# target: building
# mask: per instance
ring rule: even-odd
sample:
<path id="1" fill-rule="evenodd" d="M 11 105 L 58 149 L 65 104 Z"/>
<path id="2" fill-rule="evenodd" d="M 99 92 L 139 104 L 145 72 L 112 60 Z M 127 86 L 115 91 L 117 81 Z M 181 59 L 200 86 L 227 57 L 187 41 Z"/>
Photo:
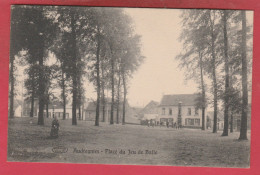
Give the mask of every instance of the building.
<path id="1" fill-rule="evenodd" d="M 126 104 L 126 106 L 125 111 L 126 109 L 125 118 L 125 122 L 131 124 L 140 124 L 140 121 L 138 117 L 137 110 L 134 108 L 130 107 L 130 106 L 127 101 Z M 95 102 L 90 102 L 84 111 L 83 118 L 84 120 L 95 121 L 96 115 L 96 102 L 94 101 Z M 106 98 L 105 109 L 104 122 L 106 122 L 110 123 L 111 117 L 111 100 L 109 97 L 107 100 Z M 123 111 L 123 104 L 122 99 L 119 105 L 119 116 L 118 114 L 119 123 L 122 123 Z M 117 104 L 115 101 L 114 105 L 113 120 L 115 124 L 117 121 Z M 103 104 L 104 103 L 100 102 L 99 117 L 99 121 L 103 121 Z"/>
<path id="2" fill-rule="evenodd" d="M 214 117 L 214 111 L 208 111 L 206 117 L 207 122 L 206 123 L 206 128 L 209 129 L 213 129 Z M 222 112 L 218 111 L 217 114 L 217 130 L 223 130 L 224 128 L 224 114 Z M 234 127 L 236 127 L 235 125 Z"/>
<path id="3" fill-rule="evenodd" d="M 160 123 L 171 122 L 175 123 L 175 122 L 183 127 L 192 128 L 201 128 L 202 126 L 202 113 L 201 109 L 196 108 L 196 100 L 199 96 L 196 94 L 178 94 L 174 95 L 164 95 L 158 107 L 158 112 L 159 110 L 158 116 Z M 205 113 L 206 115 L 206 111 L 205 109 Z"/>
<path id="4" fill-rule="evenodd" d="M 240 131 L 241 123 L 241 112 L 236 113 L 232 114 L 231 113 L 230 111 L 229 115 L 229 130 L 231 126 L 231 114 L 233 117 L 233 131 Z M 252 96 L 251 95 L 251 91 L 248 91 L 248 108 L 247 123 L 247 127 L 249 131 L 251 128 L 251 100 Z M 217 129 L 219 130 L 223 130 L 224 128 L 224 116 L 223 112 L 219 111 L 217 113 Z M 208 129 L 212 129 L 213 127 L 213 125 L 214 111 L 209 111 L 207 114 L 207 122 L 206 126 Z"/>
<path id="5" fill-rule="evenodd" d="M 53 117 L 55 116 L 59 119 L 63 119 L 63 107 L 62 103 L 58 101 L 53 101 L 55 102 L 51 102 L 48 106 L 48 117 Z M 25 99 L 23 105 L 23 117 L 28 117 L 30 116 L 31 108 L 31 100 L 29 99 Z M 34 107 L 33 116 L 36 117 L 38 116 L 39 110 L 39 100 L 36 98 L 35 97 L 34 103 Z M 71 119 L 72 117 L 72 108 L 71 104 L 67 104 L 66 107 L 66 119 Z M 47 117 L 46 106 L 45 104 L 44 111 L 44 117 Z M 79 111 L 77 108 L 77 117 L 79 117 Z M 82 108 L 82 112 L 84 108 L 84 106 L 83 105 Z"/>
<path id="6" fill-rule="evenodd" d="M 154 120 L 159 121 L 158 117 L 159 115 L 159 104 L 161 103 L 152 100 L 152 101 L 149 102 L 140 112 L 141 124 L 143 125 L 147 125 L 147 121 L 150 120 Z"/>
<path id="7" fill-rule="evenodd" d="M 25 99 L 23 103 L 23 110 L 22 114 L 24 114 L 21 116 L 28 117 L 29 117 L 31 112 L 31 99 Z M 39 116 L 37 115 L 38 113 L 38 100 L 36 97 L 34 100 L 34 107 L 33 116 L 35 117 Z"/>
<path id="8" fill-rule="evenodd" d="M 84 120 L 86 120 L 95 121 L 96 115 L 96 102 L 94 101 L 95 102 L 90 102 L 86 109 L 85 108 L 83 116 Z M 111 99 L 107 99 L 105 105 L 104 121 L 106 122 L 110 122 L 111 110 Z M 104 103 L 100 102 L 99 113 L 100 117 L 100 121 L 103 121 L 103 104 Z M 117 112 L 117 104 L 115 101 L 114 106 L 113 117 L 113 121 L 116 122 Z M 119 120 L 121 124 L 122 122 L 122 115 L 123 107 L 122 103 L 120 103 L 119 108 Z"/>
<path id="9" fill-rule="evenodd" d="M 151 101 L 140 111 L 140 115 L 142 116 L 139 116 L 143 119 L 144 118 L 146 118 L 146 116 L 158 116 L 159 110 L 158 112 L 159 108 L 158 107 L 160 103 L 152 100 L 153 101 Z"/>

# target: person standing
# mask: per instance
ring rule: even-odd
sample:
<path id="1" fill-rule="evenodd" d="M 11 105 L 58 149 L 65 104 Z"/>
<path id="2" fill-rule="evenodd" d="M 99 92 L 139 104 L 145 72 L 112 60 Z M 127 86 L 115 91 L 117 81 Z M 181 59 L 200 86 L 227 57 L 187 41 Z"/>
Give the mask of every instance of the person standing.
<path id="1" fill-rule="evenodd" d="M 52 122 L 52 126 L 50 136 L 52 138 L 58 138 L 58 133 L 60 126 L 59 122 L 56 116 L 55 116 L 53 121 Z"/>

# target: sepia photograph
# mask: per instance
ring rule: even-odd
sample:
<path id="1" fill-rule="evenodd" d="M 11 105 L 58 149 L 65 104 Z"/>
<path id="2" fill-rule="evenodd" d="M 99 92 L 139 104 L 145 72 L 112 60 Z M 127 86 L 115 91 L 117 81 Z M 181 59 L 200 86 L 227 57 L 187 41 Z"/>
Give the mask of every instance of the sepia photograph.
<path id="1" fill-rule="evenodd" d="M 251 117 L 253 46 L 253 11 L 243 10 L 195 9 L 141 8 L 29 5 L 11 5 L 10 34 L 9 93 L 8 120 L 8 141 L 7 162 L 73 163 L 94 164 L 137 165 L 250 168 Z"/>

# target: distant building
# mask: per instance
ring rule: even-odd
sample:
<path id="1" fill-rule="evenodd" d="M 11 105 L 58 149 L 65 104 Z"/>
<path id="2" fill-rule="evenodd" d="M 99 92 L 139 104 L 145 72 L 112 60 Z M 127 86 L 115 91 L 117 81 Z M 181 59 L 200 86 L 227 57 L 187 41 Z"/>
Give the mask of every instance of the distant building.
<path id="1" fill-rule="evenodd" d="M 150 101 L 140 112 L 141 124 L 146 124 L 147 122 L 147 120 L 152 120 L 150 119 L 154 120 L 159 121 L 158 119 L 159 113 L 159 104 L 161 103 L 154 101 Z"/>
<path id="2" fill-rule="evenodd" d="M 60 119 L 64 118 L 63 117 L 63 107 L 62 103 L 58 101 L 53 101 L 55 102 L 51 102 L 48 106 L 48 117 L 51 117 L 55 116 Z M 30 116 L 31 108 L 31 100 L 29 99 L 25 99 L 23 105 L 23 115 L 24 117 L 28 117 Z M 35 97 L 34 104 L 34 109 L 33 116 L 36 117 L 38 116 L 39 110 L 39 100 L 36 98 Z M 72 118 L 72 106 L 69 104 L 67 104 L 66 107 L 66 119 L 68 119 Z M 44 109 L 44 117 L 47 117 L 46 106 L 45 104 Z M 79 117 L 78 108 L 77 110 L 77 117 Z M 83 110 L 83 105 L 82 107 L 82 112 Z"/>
<path id="3" fill-rule="evenodd" d="M 241 113 L 236 113 L 238 114 L 233 114 L 233 131 L 240 131 L 241 123 Z M 251 129 L 251 101 L 252 95 L 251 97 L 251 93 L 249 90 L 248 95 L 248 107 L 247 124 L 247 128 L 250 129 Z M 224 128 L 224 115 L 222 111 L 218 111 L 217 114 L 217 129 L 219 130 L 223 130 Z M 207 125 L 206 123 L 207 128 L 213 128 L 214 118 L 214 111 L 209 111 L 207 114 Z M 229 130 L 231 126 L 231 113 L 229 113 Z"/>
<path id="4" fill-rule="evenodd" d="M 251 106 L 252 102 L 252 95 L 251 91 L 248 91 L 248 107 L 247 122 L 247 129 L 249 129 L 250 131 L 251 127 L 251 112 L 252 104 Z M 239 114 L 234 114 L 233 117 L 233 122 L 235 127 L 234 130 L 239 131 L 240 131 L 241 123 L 241 113 Z"/>
<path id="5" fill-rule="evenodd" d="M 31 99 L 25 99 L 23 105 L 23 113 L 22 111 L 23 116 L 30 116 L 31 110 Z M 38 100 L 39 99 L 35 98 L 34 103 L 34 107 L 33 116 L 35 117 L 39 115 L 37 115 L 38 113 Z"/>
<path id="6" fill-rule="evenodd" d="M 163 95 L 162 99 L 158 108 L 159 108 L 158 118 L 162 124 L 162 122 L 175 122 L 182 125 L 182 127 L 193 128 L 201 128 L 202 126 L 202 112 L 200 109 L 196 108 L 196 100 L 199 96 L 196 94 L 177 94 L 175 95 Z M 205 118 L 205 123 L 206 121 L 206 116 Z M 206 115 L 206 111 L 205 109 L 205 113 Z"/>
<path id="7" fill-rule="evenodd" d="M 160 104 L 159 102 L 154 101 L 150 101 L 140 112 L 142 118 L 148 115 L 158 115 L 158 112 L 159 108 L 158 108 Z"/>
<path id="8" fill-rule="evenodd" d="M 207 129 L 211 129 L 213 128 L 214 120 L 214 111 L 208 111 L 207 114 L 206 118 L 207 122 L 206 123 L 206 127 Z M 218 111 L 217 114 L 217 130 L 223 130 L 224 128 L 224 114 L 222 112 Z M 235 124 L 234 127 L 236 128 Z"/>
<path id="9" fill-rule="evenodd" d="M 134 108 L 130 107 L 130 106 L 127 101 L 126 104 L 125 123 L 139 124 L 140 122 L 138 118 L 137 110 Z M 86 120 L 94 121 L 96 117 L 96 102 L 94 101 L 95 102 L 90 102 L 84 111 L 84 115 L 83 119 Z M 111 118 L 111 100 L 109 97 L 106 101 L 105 106 L 104 121 L 106 122 L 110 122 Z M 119 123 L 122 123 L 123 111 L 123 103 L 121 99 L 119 106 Z M 113 119 L 114 123 L 118 122 L 117 121 L 117 105 L 116 100 L 114 104 Z M 99 121 L 103 121 L 103 105 L 102 101 L 100 101 L 99 116 Z"/>

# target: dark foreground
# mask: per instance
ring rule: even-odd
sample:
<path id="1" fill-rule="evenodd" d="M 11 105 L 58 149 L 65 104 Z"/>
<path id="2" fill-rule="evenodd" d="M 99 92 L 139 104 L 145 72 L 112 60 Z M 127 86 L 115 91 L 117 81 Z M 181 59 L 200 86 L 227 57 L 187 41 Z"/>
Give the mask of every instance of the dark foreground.
<path id="1" fill-rule="evenodd" d="M 37 162 L 55 162 L 78 163 L 109 164 L 161 165 L 192 166 L 231 167 L 241 167 L 248 168 L 250 155 L 250 140 L 246 141 L 238 141 L 239 132 L 232 133 L 227 137 L 221 137 L 221 132 L 214 134 L 209 131 L 203 131 L 196 129 L 186 129 L 176 130 L 171 128 L 159 127 L 155 128 L 137 125 L 111 125 L 104 123 L 100 123 L 101 126 L 95 127 L 93 122 L 79 121 L 77 126 L 71 126 L 71 120 L 60 120 L 61 127 L 58 139 L 50 139 L 49 136 L 51 128 L 51 119 L 46 119 L 44 126 L 37 126 L 37 118 L 17 118 L 9 120 L 8 149 L 8 161 Z M 247 137 L 250 138 L 250 132 Z"/>

